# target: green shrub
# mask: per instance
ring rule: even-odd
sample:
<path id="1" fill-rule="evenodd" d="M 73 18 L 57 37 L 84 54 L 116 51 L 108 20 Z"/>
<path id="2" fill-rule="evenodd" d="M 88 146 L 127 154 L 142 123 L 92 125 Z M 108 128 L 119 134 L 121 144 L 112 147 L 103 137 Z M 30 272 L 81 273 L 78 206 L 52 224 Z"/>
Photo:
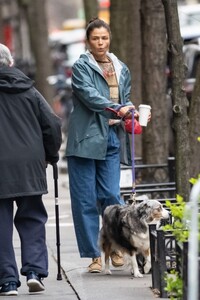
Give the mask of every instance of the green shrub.
<path id="1" fill-rule="evenodd" d="M 168 207 L 171 212 L 173 221 L 172 224 L 168 224 L 164 226 L 163 225 L 163 230 L 166 231 L 171 231 L 172 233 L 175 237 L 177 241 L 184 242 L 188 240 L 188 233 L 187 224 L 184 222 L 183 221 L 185 214 L 186 203 L 181 196 L 177 195 L 176 199 L 176 203 L 171 203 L 171 201 L 167 200 L 166 202 L 166 206 Z"/>
<path id="2" fill-rule="evenodd" d="M 166 273 L 166 275 L 164 279 L 165 280 L 167 285 L 166 286 L 165 290 L 167 291 L 169 296 L 171 300 L 182 300 L 183 298 L 183 281 L 181 277 L 180 276 L 177 271 L 173 270 L 171 270 L 170 273 Z"/>

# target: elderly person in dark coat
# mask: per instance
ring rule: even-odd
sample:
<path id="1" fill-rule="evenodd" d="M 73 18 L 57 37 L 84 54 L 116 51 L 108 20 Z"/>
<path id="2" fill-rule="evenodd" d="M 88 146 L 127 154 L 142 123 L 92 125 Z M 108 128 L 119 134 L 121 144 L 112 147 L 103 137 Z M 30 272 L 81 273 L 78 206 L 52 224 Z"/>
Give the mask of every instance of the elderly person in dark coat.
<path id="1" fill-rule="evenodd" d="M 19 275 L 16 263 L 12 241 L 13 227 L 13 210 L 15 201 L 17 208 L 14 218 L 14 223 L 20 237 L 21 243 L 21 264 L 22 262 L 21 274 L 26 276 L 29 292 L 39 292 L 45 289 L 41 279 L 48 276 L 48 260 L 45 231 L 45 224 L 47 220 L 47 214 L 42 199 L 42 195 L 47 193 L 46 169 L 47 163 L 56 163 L 59 158 L 58 153 L 61 143 L 61 124 L 60 120 L 54 113 L 46 101 L 38 91 L 33 87 L 33 81 L 26 76 L 19 70 L 13 67 L 13 59 L 9 50 L 5 45 L 0 44 L 0 142 L 0 169 L 1 173 L 0 180 L 0 289 L 0 295 L 18 295 L 17 289 L 20 285 Z"/>

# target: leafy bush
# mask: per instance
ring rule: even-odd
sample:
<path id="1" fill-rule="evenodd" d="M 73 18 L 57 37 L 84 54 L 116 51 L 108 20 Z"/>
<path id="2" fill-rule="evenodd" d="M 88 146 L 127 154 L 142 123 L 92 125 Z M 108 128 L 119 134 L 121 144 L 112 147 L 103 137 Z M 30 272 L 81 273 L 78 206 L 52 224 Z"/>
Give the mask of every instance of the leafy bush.
<path id="1" fill-rule="evenodd" d="M 168 224 L 164 226 L 163 225 L 163 230 L 166 231 L 171 231 L 175 237 L 177 241 L 184 242 L 188 240 L 188 230 L 186 222 L 183 222 L 183 221 L 185 214 L 186 203 L 181 196 L 177 195 L 176 199 L 176 203 L 171 203 L 171 201 L 167 200 L 166 202 L 166 206 L 170 209 L 172 216 L 173 221 L 172 224 Z"/>
<path id="2" fill-rule="evenodd" d="M 164 279 L 165 280 L 167 285 L 165 289 L 169 294 L 170 299 L 173 300 L 182 300 L 183 298 L 183 281 L 181 277 L 180 276 L 177 271 L 173 270 L 171 270 L 170 274 L 167 273 Z"/>

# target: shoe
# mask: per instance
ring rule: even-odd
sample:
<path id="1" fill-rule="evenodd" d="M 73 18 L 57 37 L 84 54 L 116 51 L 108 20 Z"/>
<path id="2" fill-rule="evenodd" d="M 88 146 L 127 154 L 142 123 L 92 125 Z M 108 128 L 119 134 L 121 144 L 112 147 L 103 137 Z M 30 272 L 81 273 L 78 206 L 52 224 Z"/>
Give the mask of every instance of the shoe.
<path id="1" fill-rule="evenodd" d="M 92 261 L 93 262 L 89 265 L 88 270 L 89 273 L 101 273 L 102 269 L 102 266 L 101 257 L 96 257 L 98 258 L 93 258 Z"/>
<path id="2" fill-rule="evenodd" d="M 17 287 L 17 283 L 12 281 L 10 282 L 4 283 L 1 287 L 0 292 L 0 296 L 10 296 L 14 295 L 12 296 L 18 295 Z"/>
<path id="3" fill-rule="evenodd" d="M 29 293 L 34 293 L 41 292 L 45 290 L 45 288 L 42 282 L 41 281 L 41 276 L 40 278 L 39 274 L 35 273 L 34 271 L 30 271 L 27 275 L 27 285 L 29 288 Z"/>
<path id="4" fill-rule="evenodd" d="M 122 253 L 119 251 L 113 251 L 110 256 L 112 264 L 114 267 L 122 267 L 124 265 L 124 261 Z"/>

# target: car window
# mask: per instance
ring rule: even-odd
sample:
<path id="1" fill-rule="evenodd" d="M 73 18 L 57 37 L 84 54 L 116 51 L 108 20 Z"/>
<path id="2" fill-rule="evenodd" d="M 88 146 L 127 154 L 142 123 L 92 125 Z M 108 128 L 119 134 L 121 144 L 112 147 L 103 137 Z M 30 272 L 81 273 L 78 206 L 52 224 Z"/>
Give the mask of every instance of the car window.
<path id="1" fill-rule="evenodd" d="M 188 5 L 184 6 L 180 6 L 178 10 L 179 16 L 180 27 L 189 26 L 200 26 L 200 5 L 190 6 L 191 5 Z"/>
<path id="2" fill-rule="evenodd" d="M 198 13 L 193 13 L 180 17 L 180 25 L 183 26 L 188 26 L 192 25 L 191 26 L 195 25 L 200 26 L 200 11 L 199 13 L 197 12 Z"/>

